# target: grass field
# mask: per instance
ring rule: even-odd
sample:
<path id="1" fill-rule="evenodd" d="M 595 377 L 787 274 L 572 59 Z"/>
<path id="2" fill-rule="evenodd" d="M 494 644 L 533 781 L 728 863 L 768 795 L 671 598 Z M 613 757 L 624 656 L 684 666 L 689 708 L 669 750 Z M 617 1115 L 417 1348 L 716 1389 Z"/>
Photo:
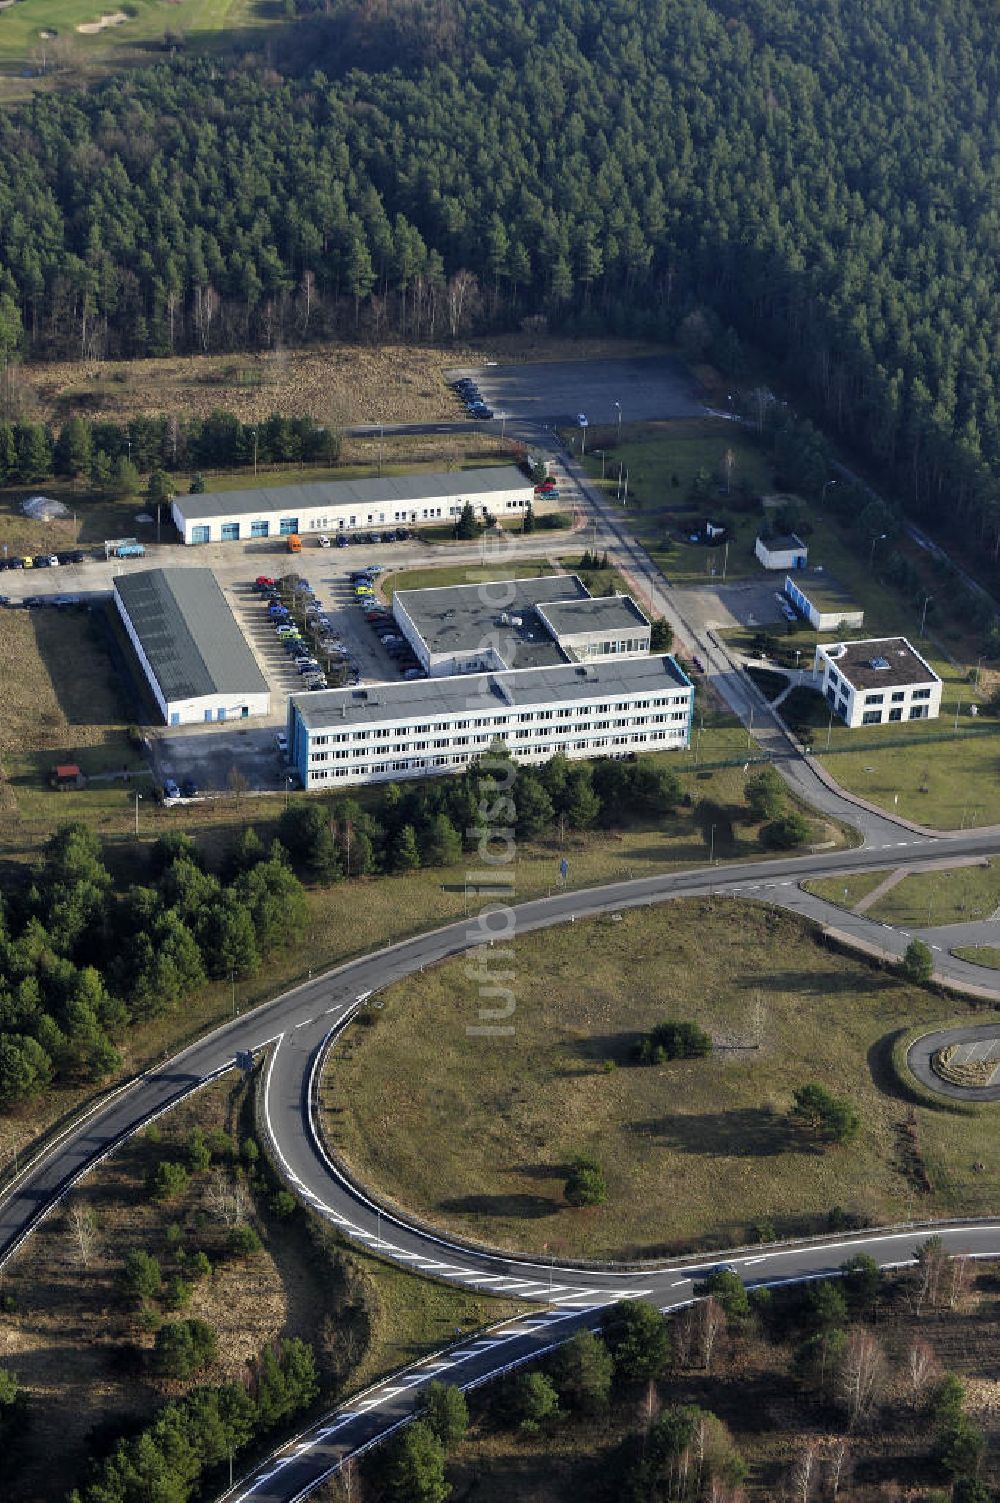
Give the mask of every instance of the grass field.
<path id="1" fill-rule="evenodd" d="M 23 1475 L 11 1471 L 4 1481 L 5 1503 L 63 1496 L 92 1452 L 91 1426 L 123 1431 L 148 1418 L 178 1385 L 157 1383 L 130 1354 L 134 1341 L 142 1354 L 152 1345 L 152 1336 L 137 1330 L 115 1282 L 126 1250 L 141 1246 L 159 1259 L 166 1279 L 180 1267 L 169 1243 L 168 1227 L 179 1227 L 186 1251 L 205 1250 L 213 1261 L 214 1275 L 197 1285 L 187 1314 L 206 1319 L 218 1334 L 219 1356 L 204 1381 L 241 1380 L 248 1355 L 280 1337 L 299 1336 L 314 1345 L 326 1397 L 353 1390 L 451 1340 L 457 1325 L 467 1330 L 516 1312 L 512 1304 L 480 1298 L 405 1273 L 362 1253 L 346 1252 L 340 1265 L 312 1241 L 300 1215 L 285 1222 L 268 1213 L 268 1192 L 247 1197 L 248 1218 L 263 1237 L 263 1249 L 248 1260 L 229 1258 L 217 1190 L 232 1178 L 222 1161 L 168 1205 L 155 1201 L 144 1190 L 145 1175 L 163 1157 L 185 1161 L 187 1133 L 194 1127 L 225 1133 L 234 1146 L 248 1133 L 251 1114 L 244 1084 L 230 1075 L 163 1117 L 155 1134 L 135 1138 L 87 1178 L 62 1211 L 45 1222 L 5 1275 L 4 1292 L 15 1297 L 16 1312 L 4 1315 L 2 1361 L 27 1388 L 30 1399 L 29 1464 Z M 75 1229 L 78 1214 L 90 1217 L 93 1239 L 85 1262 Z"/>
<path id="2" fill-rule="evenodd" d="M 881 883 L 889 873 L 888 869 L 883 871 L 858 873 L 841 877 L 813 879 L 803 882 L 802 887 L 807 891 L 840 907 L 850 910 Z"/>
<path id="3" fill-rule="evenodd" d="M 963 866 L 949 870 L 915 873 L 907 876 L 878 899 L 867 912 L 870 918 L 896 926 L 917 927 L 953 924 L 991 917 L 1000 904 L 1000 873 L 988 864 L 984 866 Z"/>
<path id="4" fill-rule="evenodd" d="M 718 524 L 722 516 L 732 532 L 725 577 L 741 578 L 760 571 L 752 551 L 762 516 L 758 509 L 738 510 L 740 481 L 745 481 L 754 492 L 767 494 L 774 489 L 770 461 L 752 435 L 721 419 L 705 418 L 626 427 L 621 443 L 616 442 L 613 430 L 595 432 L 589 441 L 593 449 L 607 448 L 603 482 L 601 460 L 591 451 L 584 459 L 589 475 L 613 501 L 619 493 L 619 465 L 628 471 L 628 503 L 623 515 L 626 522 L 670 580 L 675 583 L 700 583 L 723 570 L 723 550 L 688 545 L 675 537 L 685 532 L 680 514 L 709 518 Z M 697 501 L 688 500 L 689 489 L 699 472 L 707 473 L 710 483 L 709 498 Z M 725 455 L 732 454 L 734 463 L 727 493 L 725 475 Z"/>
<path id="5" fill-rule="evenodd" d="M 331 1059 L 323 1087 L 330 1139 L 362 1179 L 439 1224 L 509 1247 L 579 1255 L 625 1255 L 738 1243 L 768 1220 L 779 1235 L 814 1232 L 836 1204 L 878 1220 L 982 1209 L 999 1186 L 994 1117 L 916 1108 L 917 1141 L 934 1193 L 917 1197 L 900 1147 L 910 1108 L 894 1094 L 886 1043 L 897 1030 L 939 1018 L 942 1004 L 934 996 L 826 948 L 806 923 L 765 907 L 721 900 L 687 901 L 525 936 L 513 946 L 514 1035 L 502 1038 L 474 1036 L 479 1004 L 475 973 L 459 960 L 389 989 L 374 1027 L 349 1031 Z M 794 1087 L 813 1079 L 847 1095 L 860 1111 L 862 1130 L 853 1147 L 818 1153 L 794 1140 L 784 1121 Z M 641 1069 L 627 1066 L 631 1041 L 664 1017 L 693 1019 L 711 1032 L 718 1047 L 710 1059 Z M 599 1159 L 609 1180 L 607 1204 L 576 1213 L 561 1198 L 566 1164 L 582 1150 Z M 989 1162 L 985 1178 L 971 1169 L 977 1158 Z"/>
<path id="6" fill-rule="evenodd" d="M 955 947 L 951 953 L 960 958 L 989 969 L 1000 969 L 1000 946 L 985 946 Z"/>
<path id="7" fill-rule="evenodd" d="M 166 54 L 165 35 L 181 38 L 186 49 L 219 51 L 250 43 L 254 33 L 267 23 L 268 18 L 255 0 L 130 0 L 123 5 L 85 0 L 23 0 L 0 13 L 0 97 L 14 101 L 40 87 L 77 86 L 114 69 L 151 64 Z"/>

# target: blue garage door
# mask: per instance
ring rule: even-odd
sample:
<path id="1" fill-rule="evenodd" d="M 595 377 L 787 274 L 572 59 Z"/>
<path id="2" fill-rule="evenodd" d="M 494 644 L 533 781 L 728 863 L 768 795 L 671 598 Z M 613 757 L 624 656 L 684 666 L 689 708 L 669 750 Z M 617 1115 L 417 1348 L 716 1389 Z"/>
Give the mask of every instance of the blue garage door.
<path id="1" fill-rule="evenodd" d="M 206 525 L 200 525 L 192 527 L 191 537 L 192 543 L 197 544 L 208 543 L 210 540 L 210 527 Z"/>
<path id="2" fill-rule="evenodd" d="M 280 534 L 284 536 L 298 533 L 299 529 L 297 517 L 284 517 L 280 519 L 279 526 Z"/>
<path id="3" fill-rule="evenodd" d="M 240 533 L 239 522 L 222 524 L 221 531 L 221 535 L 222 541 L 235 541 L 239 540 Z"/>
<path id="4" fill-rule="evenodd" d="M 269 522 L 266 520 L 251 521 L 251 538 L 266 538 L 269 534 Z"/>

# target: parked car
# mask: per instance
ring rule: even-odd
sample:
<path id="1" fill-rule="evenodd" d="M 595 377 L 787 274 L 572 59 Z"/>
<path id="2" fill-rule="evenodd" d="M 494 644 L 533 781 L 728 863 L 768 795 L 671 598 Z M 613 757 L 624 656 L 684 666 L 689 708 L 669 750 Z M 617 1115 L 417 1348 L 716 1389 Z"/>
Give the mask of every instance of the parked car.
<path id="1" fill-rule="evenodd" d="M 317 538 L 317 543 L 320 548 L 331 548 L 331 541 L 329 537 L 324 534 L 320 534 Z"/>
<path id="2" fill-rule="evenodd" d="M 42 568 L 47 568 L 51 566 L 51 556 L 47 555 L 37 555 L 33 557 L 33 567 L 37 569 Z"/>
<path id="3" fill-rule="evenodd" d="M 69 552 L 62 552 L 57 555 L 60 564 L 64 565 L 79 564 L 85 562 L 85 554 L 79 550 L 74 550 Z"/>
<path id="4" fill-rule="evenodd" d="M 282 757 L 287 757 L 289 744 L 287 734 L 283 732 L 277 732 L 275 735 L 275 745 L 277 750 Z"/>
<path id="5" fill-rule="evenodd" d="M 589 421 L 585 413 L 579 412 L 576 418 L 577 425 L 581 428 L 585 428 L 589 426 Z"/>
<path id="6" fill-rule="evenodd" d="M 418 666 L 411 668 L 407 668 L 403 673 L 404 680 L 412 681 L 416 679 L 425 677 L 424 670 Z"/>
<path id="7" fill-rule="evenodd" d="M 163 791 L 163 796 L 167 799 L 176 799 L 181 797 L 180 789 L 177 782 L 170 778 L 164 780 Z"/>
<path id="8" fill-rule="evenodd" d="M 181 787 L 182 796 L 186 798 L 192 798 L 198 796 L 199 789 L 194 779 L 189 776 L 183 780 Z"/>
<path id="9" fill-rule="evenodd" d="M 336 547 L 346 547 L 349 543 L 349 537 L 344 533 L 339 533 L 336 538 Z"/>
<path id="10" fill-rule="evenodd" d="M 307 657 L 299 660 L 296 666 L 300 675 L 316 672 L 320 669 L 320 664 L 316 659 Z"/>
<path id="11" fill-rule="evenodd" d="M 256 576 L 255 584 L 260 589 L 275 587 L 276 582 L 274 578 L 266 575 Z"/>

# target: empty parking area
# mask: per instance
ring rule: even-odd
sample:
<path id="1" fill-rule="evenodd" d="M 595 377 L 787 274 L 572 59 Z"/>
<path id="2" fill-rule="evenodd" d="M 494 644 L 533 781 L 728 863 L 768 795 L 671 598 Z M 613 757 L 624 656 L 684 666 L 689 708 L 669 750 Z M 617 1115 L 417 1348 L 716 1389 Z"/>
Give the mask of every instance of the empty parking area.
<path id="1" fill-rule="evenodd" d="M 161 780 L 173 779 L 181 786 L 189 779 L 201 794 L 210 794 L 242 788 L 249 790 L 278 790 L 284 785 L 285 765 L 277 750 L 275 725 L 259 726 L 253 729 L 241 727 L 207 727 L 180 734 L 165 733 L 157 742 L 157 758 Z"/>
<path id="2" fill-rule="evenodd" d="M 468 375 L 477 383 L 484 401 L 497 415 L 504 414 L 512 420 L 550 426 L 575 423 L 578 414 L 584 414 L 591 425 L 617 423 L 620 406 L 622 422 L 652 421 L 704 415 L 705 407 L 691 374 L 682 365 L 664 356 L 612 360 L 544 362 L 531 364 L 465 367 L 448 372 L 449 380 Z"/>
<path id="3" fill-rule="evenodd" d="M 772 626 L 783 622 L 781 584 L 784 579 L 773 575 L 758 581 L 743 581 L 729 585 L 721 583 L 676 588 L 671 592 L 683 617 L 698 631 L 712 628 L 725 631 L 740 627 Z"/>

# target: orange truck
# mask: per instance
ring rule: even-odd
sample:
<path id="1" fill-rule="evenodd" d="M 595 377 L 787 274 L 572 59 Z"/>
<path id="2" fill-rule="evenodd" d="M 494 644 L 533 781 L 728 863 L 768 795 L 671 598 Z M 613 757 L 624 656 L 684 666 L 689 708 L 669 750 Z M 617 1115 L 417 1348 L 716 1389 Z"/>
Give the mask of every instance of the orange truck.
<path id="1" fill-rule="evenodd" d="M 287 542 L 288 551 L 291 553 L 300 553 L 302 550 L 302 543 L 299 534 L 292 534 L 288 535 Z"/>

